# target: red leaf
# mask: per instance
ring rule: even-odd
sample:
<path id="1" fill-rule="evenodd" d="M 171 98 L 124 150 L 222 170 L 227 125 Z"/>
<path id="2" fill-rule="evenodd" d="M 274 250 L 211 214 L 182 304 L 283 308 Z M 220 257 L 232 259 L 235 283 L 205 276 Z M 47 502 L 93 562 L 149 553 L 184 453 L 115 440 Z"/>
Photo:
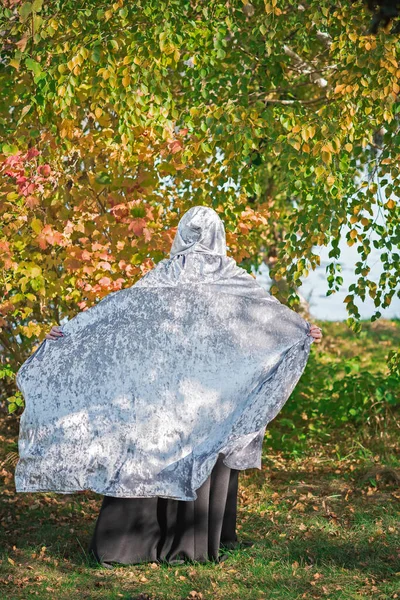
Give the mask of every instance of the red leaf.
<path id="1" fill-rule="evenodd" d="M 38 173 L 43 176 L 45 177 L 49 177 L 51 173 L 51 168 L 49 164 L 43 164 L 45 165 L 40 165 L 38 168 Z"/>
<path id="2" fill-rule="evenodd" d="M 39 155 L 41 153 L 35 148 L 30 148 L 26 154 L 25 157 L 26 160 L 29 160 L 34 157 Z"/>
<path id="3" fill-rule="evenodd" d="M 112 282 L 112 280 L 108 277 L 102 277 L 98 282 L 100 286 L 108 288 Z"/>
<path id="4" fill-rule="evenodd" d="M 98 268 L 109 271 L 111 270 L 111 265 L 107 262 L 103 261 L 103 262 L 98 263 Z"/>
<path id="5" fill-rule="evenodd" d="M 146 220 L 142 218 L 137 218 L 139 219 L 134 219 L 130 222 L 129 227 L 128 226 L 129 231 L 133 231 L 134 234 L 138 236 L 142 235 L 144 229 L 146 225 Z"/>
<path id="6" fill-rule="evenodd" d="M 30 208 L 32 209 L 33 208 L 36 206 L 38 206 L 40 202 L 38 198 L 32 195 L 26 197 L 26 205 Z"/>

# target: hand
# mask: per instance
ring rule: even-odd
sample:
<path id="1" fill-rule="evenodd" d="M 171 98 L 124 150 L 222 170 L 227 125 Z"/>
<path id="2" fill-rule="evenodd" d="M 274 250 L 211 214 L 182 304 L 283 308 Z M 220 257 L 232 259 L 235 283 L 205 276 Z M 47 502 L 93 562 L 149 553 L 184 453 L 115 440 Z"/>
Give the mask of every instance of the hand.
<path id="1" fill-rule="evenodd" d="M 61 327 L 59 326 L 53 326 L 49 333 L 45 335 L 45 338 L 48 339 L 55 340 L 64 335 L 61 330 Z"/>
<path id="2" fill-rule="evenodd" d="M 311 335 L 314 339 L 316 343 L 320 343 L 322 338 L 322 332 L 321 328 L 316 325 L 311 325 L 309 335 Z"/>

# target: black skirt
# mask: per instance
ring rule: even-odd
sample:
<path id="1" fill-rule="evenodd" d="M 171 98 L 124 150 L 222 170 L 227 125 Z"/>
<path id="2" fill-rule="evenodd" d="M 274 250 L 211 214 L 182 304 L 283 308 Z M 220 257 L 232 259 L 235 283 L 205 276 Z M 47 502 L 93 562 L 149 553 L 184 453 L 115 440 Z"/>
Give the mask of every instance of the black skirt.
<path id="1" fill-rule="evenodd" d="M 144 562 L 166 562 L 175 564 L 191 560 L 201 562 L 225 560 L 226 555 L 221 554 L 224 548 L 230 549 L 238 546 L 236 531 L 238 481 L 238 471 L 229 468 L 222 463 L 223 455 L 219 454 L 218 459 L 209 477 L 196 492 L 198 497 L 193 501 L 183 501 L 156 497 L 148 498 L 120 498 L 105 496 L 98 517 L 89 550 L 98 562 L 105 563 L 136 564 Z"/>

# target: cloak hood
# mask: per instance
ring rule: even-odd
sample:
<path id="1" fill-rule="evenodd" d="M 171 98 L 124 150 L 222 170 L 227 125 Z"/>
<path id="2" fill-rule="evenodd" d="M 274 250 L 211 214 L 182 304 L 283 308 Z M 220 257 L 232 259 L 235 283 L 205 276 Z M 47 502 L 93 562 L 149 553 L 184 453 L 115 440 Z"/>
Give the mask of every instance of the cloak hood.
<path id="1" fill-rule="evenodd" d="M 172 246 L 170 254 L 171 257 L 181 254 L 186 254 L 190 252 L 198 252 L 226 256 L 226 238 L 224 225 L 216 211 L 211 208 L 203 206 L 195 206 L 188 210 L 181 218 L 178 227 Z"/>

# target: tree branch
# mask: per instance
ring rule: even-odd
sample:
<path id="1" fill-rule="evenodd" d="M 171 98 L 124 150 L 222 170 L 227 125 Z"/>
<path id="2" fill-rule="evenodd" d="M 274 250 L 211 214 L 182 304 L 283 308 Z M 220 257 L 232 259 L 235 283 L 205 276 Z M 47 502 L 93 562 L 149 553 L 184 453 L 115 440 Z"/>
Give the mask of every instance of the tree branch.
<path id="1" fill-rule="evenodd" d="M 308 100 L 294 99 L 287 100 L 273 99 L 267 99 L 265 100 L 266 106 L 268 103 L 273 104 L 277 104 L 288 105 L 295 104 L 308 105 L 317 103 L 322 101 L 326 101 L 327 104 L 333 100 L 328 100 L 326 96 L 320 96 L 320 97 Z"/>
<path id="2" fill-rule="evenodd" d="M 310 78 L 312 82 L 317 84 L 319 87 L 324 88 L 328 86 L 328 81 L 312 72 L 316 69 L 309 63 L 303 59 L 288 46 L 285 44 L 283 47 L 285 54 L 290 57 L 302 73 L 310 75 Z"/>
<path id="3" fill-rule="evenodd" d="M 332 39 L 330 35 L 330 34 L 318 30 L 316 34 L 317 39 L 327 48 L 329 49 L 332 43 Z"/>

